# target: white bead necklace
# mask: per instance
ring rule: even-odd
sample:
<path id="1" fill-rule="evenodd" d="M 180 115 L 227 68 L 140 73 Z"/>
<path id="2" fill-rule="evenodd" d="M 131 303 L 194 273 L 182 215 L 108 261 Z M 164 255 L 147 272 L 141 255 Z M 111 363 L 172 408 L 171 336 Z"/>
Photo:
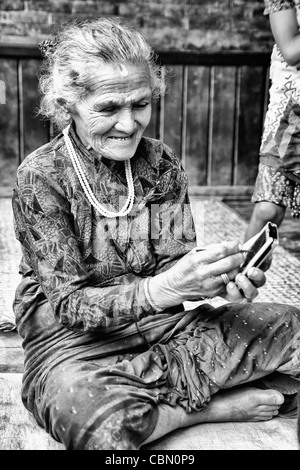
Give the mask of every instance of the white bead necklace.
<path id="1" fill-rule="evenodd" d="M 122 209 L 118 212 L 113 212 L 108 210 L 102 205 L 99 202 L 94 195 L 85 175 L 84 171 L 79 160 L 69 136 L 69 132 L 70 124 L 62 131 L 63 133 L 65 142 L 71 161 L 78 177 L 85 194 L 89 201 L 98 212 L 102 215 L 109 218 L 120 217 L 127 215 L 132 209 L 134 200 L 134 187 L 132 174 L 130 160 L 131 159 L 125 160 L 125 170 L 126 178 L 128 189 L 128 196 L 126 201 Z"/>

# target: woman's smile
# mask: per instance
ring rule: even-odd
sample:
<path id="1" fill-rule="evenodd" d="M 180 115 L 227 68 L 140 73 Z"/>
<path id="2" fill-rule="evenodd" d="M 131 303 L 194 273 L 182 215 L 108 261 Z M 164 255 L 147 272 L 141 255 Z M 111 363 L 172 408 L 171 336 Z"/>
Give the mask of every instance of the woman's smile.
<path id="1" fill-rule="evenodd" d="M 123 69 L 105 63 L 98 72 L 93 72 L 90 85 L 91 92 L 81 101 L 75 105 L 71 113 L 75 124 L 76 131 L 83 144 L 88 148 L 92 148 L 100 157 L 104 156 L 109 159 L 121 161 L 132 158 L 151 118 L 151 105 L 152 93 L 148 68 L 144 65 L 129 64 L 123 65 Z M 125 67 L 129 74 L 123 74 Z"/>
<path id="2" fill-rule="evenodd" d="M 132 138 L 134 134 L 132 134 L 130 135 L 125 137 L 113 136 L 107 137 L 110 139 L 114 139 L 120 141 L 127 141 L 131 139 Z"/>

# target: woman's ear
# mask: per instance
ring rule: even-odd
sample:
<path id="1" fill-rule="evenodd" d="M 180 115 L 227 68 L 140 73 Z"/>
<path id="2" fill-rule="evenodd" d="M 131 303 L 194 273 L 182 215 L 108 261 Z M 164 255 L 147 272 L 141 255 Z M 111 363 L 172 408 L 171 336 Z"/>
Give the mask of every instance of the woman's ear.
<path id="1" fill-rule="evenodd" d="M 67 102 L 62 98 L 57 98 L 57 100 L 56 101 L 61 110 L 61 112 L 65 114 L 67 116 L 65 117 L 70 117 L 70 113 L 68 105 L 67 107 Z"/>
<path id="2" fill-rule="evenodd" d="M 58 105 L 64 108 L 66 108 L 66 101 L 62 98 L 57 98 L 56 103 L 57 101 Z"/>

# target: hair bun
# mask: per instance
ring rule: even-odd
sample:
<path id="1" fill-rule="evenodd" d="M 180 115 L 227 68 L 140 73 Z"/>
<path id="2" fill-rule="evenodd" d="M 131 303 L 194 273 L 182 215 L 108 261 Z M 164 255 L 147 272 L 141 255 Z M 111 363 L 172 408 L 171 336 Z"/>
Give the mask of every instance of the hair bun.
<path id="1" fill-rule="evenodd" d="M 56 38 L 52 38 L 50 39 L 46 39 L 39 43 L 39 48 L 41 52 L 42 56 L 46 57 L 54 53 L 55 50 L 58 43 L 58 41 Z"/>

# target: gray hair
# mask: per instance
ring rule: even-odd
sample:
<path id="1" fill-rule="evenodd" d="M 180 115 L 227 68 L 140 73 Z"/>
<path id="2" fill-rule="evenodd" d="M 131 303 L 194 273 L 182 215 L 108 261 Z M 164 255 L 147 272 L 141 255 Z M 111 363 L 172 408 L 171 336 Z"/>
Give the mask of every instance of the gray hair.
<path id="1" fill-rule="evenodd" d="M 79 23 L 73 22 L 58 34 L 53 41 L 47 40 L 41 48 L 45 57 L 40 72 L 39 86 L 42 96 L 39 113 L 47 118 L 61 130 L 71 121 L 71 117 L 67 110 L 89 93 L 89 65 L 99 66 L 99 60 L 106 63 L 119 65 L 125 62 L 148 64 L 153 100 L 158 99 L 165 91 L 165 83 L 160 67 L 156 62 L 156 55 L 143 36 L 139 33 L 119 23 L 116 19 L 108 18 L 102 18 Z"/>

